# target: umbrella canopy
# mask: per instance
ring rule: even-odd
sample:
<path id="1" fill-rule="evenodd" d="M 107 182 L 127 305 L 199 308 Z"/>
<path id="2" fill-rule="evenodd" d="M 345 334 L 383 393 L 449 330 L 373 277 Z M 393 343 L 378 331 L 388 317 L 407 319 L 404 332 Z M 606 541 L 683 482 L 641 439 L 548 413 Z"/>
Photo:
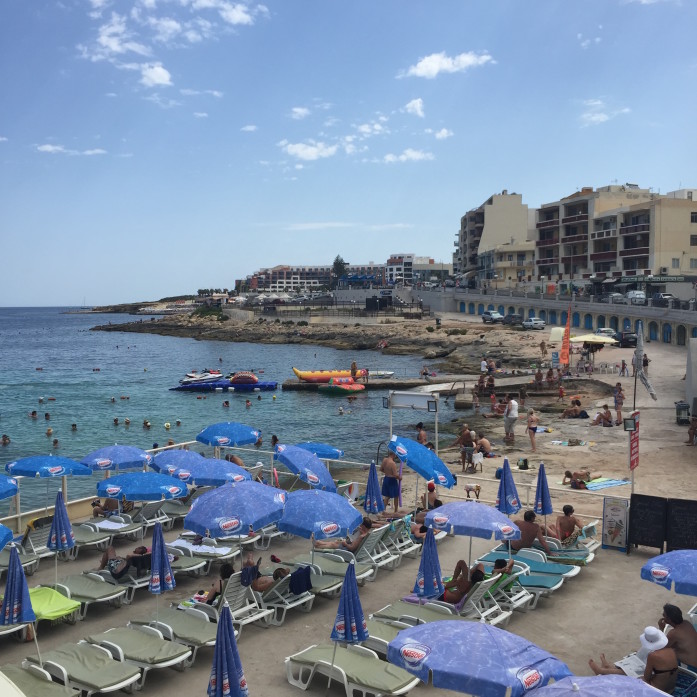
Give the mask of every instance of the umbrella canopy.
<path id="1" fill-rule="evenodd" d="M 83 458 L 80 462 L 84 465 L 89 467 L 93 470 L 107 470 L 130 469 L 136 468 L 143 469 L 144 465 L 149 465 L 153 459 L 151 455 L 142 449 L 132 446 L 114 445 L 104 447 L 94 451 Z"/>
<path id="2" fill-rule="evenodd" d="M 190 485 L 203 486 L 221 486 L 227 483 L 236 483 L 252 480 L 251 474 L 246 469 L 228 461 L 214 458 L 201 458 L 200 461 L 193 462 L 187 466 L 179 467 L 168 473 L 182 482 Z"/>
<path id="3" fill-rule="evenodd" d="M 376 514 L 385 510 L 384 500 L 383 500 L 375 462 L 371 461 L 364 499 L 364 510 L 370 514 Z"/>
<path id="4" fill-rule="evenodd" d="M 401 437 L 394 435 L 388 445 L 388 449 L 396 454 L 400 460 L 428 481 L 432 481 L 449 489 L 455 485 L 455 479 L 447 467 L 440 459 L 435 452 L 411 439 Z"/>
<path id="5" fill-rule="evenodd" d="M 210 675 L 207 693 L 208 697 L 247 697 L 248 689 L 236 643 L 231 613 L 227 601 L 224 601 L 218 621 L 213 663 Z"/>
<path id="6" fill-rule="evenodd" d="M 172 590 L 176 584 L 171 568 L 168 555 L 165 544 L 161 524 L 158 522 L 154 525 L 151 552 L 151 575 L 149 585 L 150 592 L 158 595 L 166 591 Z"/>
<path id="7" fill-rule="evenodd" d="M 205 536 L 214 537 L 224 537 L 246 534 L 250 528 L 255 530 L 280 520 L 287 495 L 285 491 L 253 481 L 244 481 L 236 484 L 226 484 L 195 499 L 191 509 L 184 519 L 184 528 Z"/>
<path id="8" fill-rule="evenodd" d="M 337 614 L 330 637 L 331 641 L 346 643 L 358 643 L 366 640 L 369 636 L 359 596 L 355 570 L 355 561 L 351 560 L 348 566 L 341 592 Z"/>
<path id="9" fill-rule="evenodd" d="M 413 591 L 419 597 L 431 598 L 440 596 L 444 592 L 444 588 L 438 554 L 433 529 L 429 528 L 424 541 L 419 567 Z"/>
<path id="10" fill-rule="evenodd" d="M 8 542 L 10 542 L 13 538 L 13 533 L 11 529 L 1 524 L 0 525 L 0 550 L 2 550 Z"/>
<path id="11" fill-rule="evenodd" d="M 510 520 L 496 508 L 483 504 L 464 501 L 458 501 L 445 504 L 427 513 L 425 520 L 425 525 L 440 530 L 452 531 L 457 535 L 465 535 L 479 537 L 485 539 L 491 539 L 492 535 L 498 540 L 520 539 L 520 531 L 518 527 L 511 524 Z"/>
<path id="12" fill-rule="evenodd" d="M 199 462 L 206 459 L 199 453 L 194 451 L 177 449 L 163 451 L 157 454 L 150 463 L 150 467 L 158 472 L 166 474 L 171 474 L 179 468 L 186 469 Z"/>
<path id="13" fill-rule="evenodd" d="M 550 515 L 554 512 L 548 485 L 545 468 L 543 463 L 540 463 L 537 480 L 534 508 L 534 512 L 539 515 Z"/>
<path id="14" fill-rule="evenodd" d="M 315 539 L 322 539 L 343 537 L 354 530 L 362 521 L 362 514 L 353 507 L 347 499 L 335 493 L 321 490 L 301 490 L 289 493 L 283 514 L 277 524 L 278 529 L 309 539 L 313 534 Z"/>
<path id="15" fill-rule="evenodd" d="M 281 463 L 314 489 L 336 492 L 336 486 L 328 469 L 314 453 L 297 446 L 277 445 L 275 450 L 274 459 Z"/>
<path id="16" fill-rule="evenodd" d="M 208 445 L 217 446 L 225 446 L 229 447 L 253 444 L 257 442 L 261 435 L 261 431 L 250 426 L 236 422 L 222 422 L 207 427 L 196 436 L 197 441 Z"/>
<path id="17" fill-rule="evenodd" d="M 335 460 L 344 457 L 344 451 L 325 443 L 317 442 L 304 442 L 296 444 L 296 446 L 315 454 L 318 458 L 323 459 Z"/>
<path id="18" fill-rule="evenodd" d="M 12 545 L 10 549 L 10 555 L 3 601 L 0 611 L 0 625 L 9 625 L 29 623 L 36 621 L 36 616 L 32 607 L 26 579 L 16 546 Z"/>
<path id="19" fill-rule="evenodd" d="M 600 344 L 616 344 L 617 342 L 614 338 L 602 335 L 590 334 L 587 334 L 576 337 L 570 338 L 570 343 L 577 343 Z"/>
<path id="20" fill-rule="evenodd" d="M 485 697 L 523 697 L 529 690 L 546 685 L 549 681 L 571 676 L 571 671 L 564 663 L 526 639 L 484 623 L 446 620 L 419 625 L 402 630 L 388 646 L 387 655 L 388 661 L 405 669 L 427 683 L 431 675 L 433 686 Z"/>
<path id="21" fill-rule="evenodd" d="M 658 584 L 669 590 L 673 587 L 676 593 L 686 595 L 697 596 L 697 577 L 694 572 L 697 567 L 697 550 L 676 550 L 655 557 L 649 560 L 641 569 L 641 578 Z"/>
<path id="22" fill-rule="evenodd" d="M 0 475 L 0 500 L 16 495 L 18 488 L 17 480 L 11 477 Z"/>
<path id="23" fill-rule="evenodd" d="M 187 487 L 170 476 L 149 471 L 121 474 L 102 481 L 97 484 L 97 492 L 99 496 L 113 498 L 124 498 L 131 501 L 156 501 L 166 499 L 180 498 L 187 494 Z"/>
<path id="24" fill-rule="evenodd" d="M 39 455 L 19 459 L 6 465 L 5 470 L 11 474 L 17 476 L 38 477 L 42 478 L 62 476 L 67 475 L 88 476 L 92 474 L 92 470 L 84 465 L 68 458 L 48 455 Z"/>
<path id="25" fill-rule="evenodd" d="M 72 528 L 64 501 L 62 492 L 59 491 L 56 496 L 54 514 L 49 533 L 49 537 L 46 543 L 47 548 L 54 551 L 61 551 L 69 549 L 75 546 L 74 534 Z"/>
<path id="26" fill-rule="evenodd" d="M 665 694 L 641 680 L 624 675 L 609 674 L 586 677 L 574 676 L 564 678 L 559 681 L 536 690 L 535 695 L 541 697 L 660 697 L 661 694 Z"/>
<path id="27" fill-rule="evenodd" d="M 498 510 L 506 515 L 510 515 L 520 511 L 521 506 L 517 490 L 512 475 L 508 459 L 504 457 L 503 467 L 495 505 Z"/>

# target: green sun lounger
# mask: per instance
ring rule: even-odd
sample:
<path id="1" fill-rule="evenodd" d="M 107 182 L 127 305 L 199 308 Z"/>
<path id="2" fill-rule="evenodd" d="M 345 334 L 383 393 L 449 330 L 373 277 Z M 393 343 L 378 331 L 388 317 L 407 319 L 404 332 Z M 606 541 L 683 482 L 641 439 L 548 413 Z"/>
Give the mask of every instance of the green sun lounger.
<path id="1" fill-rule="evenodd" d="M 29 589 L 32 607 L 37 618 L 37 622 L 41 620 L 50 620 L 53 622 L 62 620 L 70 624 L 76 623 L 80 613 L 80 603 L 67 597 L 61 593 L 49 587 L 41 586 Z"/>
<path id="2" fill-rule="evenodd" d="M 66 685 L 70 685 L 82 691 L 84 697 L 90 697 L 96 693 L 120 690 L 137 682 L 140 677 L 140 670 L 136 666 L 114 660 L 108 652 L 100 647 L 85 643 L 67 644 L 46 653 L 42 653 L 43 667 L 47 672 Z M 25 662 L 36 664 L 39 658 L 29 657 Z"/>
<path id="3" fill-rule="evenodd" d="M 79 618 L 83 620 L 90 605 L 96 603 L 107 603 L 115 607 L 121 607 L 123 598 L 128 590 L 106 582 L 99 574 L 74 574 L 61 579 L 53 588 L 72 600 L 80 603 L 80 611 Z"/>
<path id="4" fill-rule="evenodd" d="M 85 638 L 88 643 L 100 646 L 108 650 L 116 660 L 132 663 L 141 669 L 142 676 L 136 687 L 137 690 L 144 685 L 148 673 L 151 669 L 173 667 L 183 669 L 186 661 L 191 658 L 192 650 L 187 646 L 174 641 L 166 641 L 158 630 L 148 626 L 122 627 L 114 628 L 102 633 L 90 635 Z"/>
<path id="5" fill-rule="evenodd" d="M 363 646 L 377 652 L 382 655 L 386 655 L 389 642 L 395 639 L 402 627 L 375 620 L 367 619 L 366 624 L 369 636 L 365 641 L 361 642 Z"/>
<path id="6" fill-rule="evenodd" d="M 100 532 L 94 527 L 88 524 L 74 525 L 73 530 L 75 546 L 69 549 L 65 554 L 71 559 L 76 559 L 81 549 L 93 546 L 98 550 L 104 551 L 110 543 L 112 538 L 111 534 L 107 532 Z"/>
<path id="7" fill-rule="evenodd" d="M 346 571 L 348 567 L 348 563 L 340 558 L 327 553 L 323 553 L 315 552 L 313 555 L 309 554 L 296 556 L 290 563 L 295 566 L 315 566 L 322 575 L 345 577 Z M 359 585 L 363 585 L 366 580 L 372 580 L 375 575 L 373 567 L 369 565 L 356 562 L 355 567 L 356 579 Z"/>
<path id="8" fill-rule="evenodd" d="M 0 694 L 4 697 L 57 697 L 76 697 L 76 693 L 69 687 L 64 686 L 52 681 L 50 675 L 36 666 L 31 666 L 29 670 L 13 665 L 5 665 L 0 668 Z M 15 687 L 17 691 L 13 691 Z"/>
<path id="9" fill-rule="evenodd" d="M 465 619 L 455 613 L 454 607 L 451 611 L 443 605 L 434 606 L 427 604 L 422 605 L 399 600 L 371 614 L 369 618 L 390 624 L 396 624 L 401 627 L 442 620 L 448 620 Z"/>
<path id="10" fill-rule="evenodd" d="M 289 683 L 304 690 L 308 688 L 315 674 L 323 675 L 343 684 L 347 697 L 352 697 L 356 691 L 366 697 L 370 695 L 400 695 L 404 694 L 419 684 L 420 680 L 403 669 L 380 660 L 375 652 L 361 646 L 344 647 L 331 645 L 314 645 L 285 659 L 287 679 Z"/>
<path id="11" fill-rule="evenodd" d="M 18 552 L 21 565 L 24 570 L 26 576 L 31 576 L 39 566 L 39 558 L 36 554 L 24 551 L 24 549 L 20 546 L 15 546 Z M 9 545 L 0 550 L 0 575 L 8 570 L 10 554 Z"/>

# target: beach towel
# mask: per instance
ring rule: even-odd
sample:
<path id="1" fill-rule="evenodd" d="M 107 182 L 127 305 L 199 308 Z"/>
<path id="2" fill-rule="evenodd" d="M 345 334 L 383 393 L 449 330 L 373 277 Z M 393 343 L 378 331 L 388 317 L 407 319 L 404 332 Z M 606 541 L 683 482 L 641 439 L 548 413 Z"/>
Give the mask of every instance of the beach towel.
<path id="1" fill-rule="evenodd" d="M 311 569 L 309 565 L 304 567 L 301 567 L 292 572 L 290 576 L 289 587 L 290 592 L 295 595 L 299 595 L 312 589 L 311 576 Z"/>
<path id="2" fill-rule="evenodd" d="M 550 433 L 554 430 L 552 428 L 538 425 L 536 428 L 536 433 Z"/>
<path id="3" fill-rule="evenodd" d="M 617 486 L 625 485 L 629 484 L 629 480 L 622 480 L 606 478 L 600 478 L 586 483 L 586 488 L 589 490 L 597 490 Z"/>
<path id="4" fill-rule="evenodd" d="M 550 442 L 552 445 L 563 446 L 577 446 L 594 445 L 594 443 L 590 442 L 572 439 L 566 441 L 554 440 Z"/>

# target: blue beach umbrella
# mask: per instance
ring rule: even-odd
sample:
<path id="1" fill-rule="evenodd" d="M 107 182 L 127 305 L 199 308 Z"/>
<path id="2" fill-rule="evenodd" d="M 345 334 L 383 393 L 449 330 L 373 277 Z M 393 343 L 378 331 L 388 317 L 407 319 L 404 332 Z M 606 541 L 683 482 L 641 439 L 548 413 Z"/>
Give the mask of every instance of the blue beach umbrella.
<path id="1" fill-rule="evenodd" d="M 237 647 L 229 604 L 225 601 L 222 607 L 218 621 L 214 655 L 207 693 L 208 697 L 248 697 L 248 689 Z"/>
<path id="2" fill-rule="evenodd" d="M 274 454 L 274 459 L 281 463 L 299 478 L 315 489 L 336 492 L 336 486 L 328 469 L 315 454 L 297 446 L 277 445 Z"/>
<path id="3" fill-rule="evenodd" d="M 440 596 L 445 590 L 442 581 L 442 577 L 435 537 L 432 528 L 429 528 L 424 541 L 420 562 L 413 591 L 419 598 L 431 598 Z"/>
<path id="4" fill-rule="evenodd" d="M 654 557 L 644 564 L 640 573 L 642 579 L 655 583 L 669 590 L 674 589 L 676 593 L 686 595 L 697 596 L 697 577 L 695 573 L 697 566 L 697 550 L 686 550 L 674 550 Z"/>
<path id="5" fill-rule="evenodd" d="M 136 468 L 142 470 L 145 465 L 149 465 L 153 459 L 151 455 L 142 449 L 132 446 L 114 445 L 104 447 L 94 451 L 85 456 L 80 462 L 84 465 L 95 471 L 115 470 L 124 469 L 132 469 Z"/>
<path id="6" fill-rule="evenodd" d="M 22 458 L 6 465 L 5 470 L 13 476 L 21 476 L 47 478 L 68 475 L 85 476 L 89 476 L 93 473 L 91 469 L 71 459 L 59 456 L 45 455 L 39 455 Z"/>
<path id="7" fill-rule="evenodd" d="M 296 444 L 296 446 L 315 454 L 319 459 L 336 460 L 341 458 L 345 455 L 344 451 L 325 443 L 317 442 L 304 442 Z"/>
<path id="8" fill-rule="evenodd" d="M 33 610 L 25 575 L 16 546 L 13 543 L 10 547 L 10 556 L 2 605 L 0 609 L 0 626 L 6 626 L 22 624 L 33 624 L 36 620 L 36 616 Z M 33 632 L 40 664 L 42 664 L 35 628 Z"/>
<path id="9" fill-rule="evenodd" d="M 159 620 L 159 594 L 168 591 L 173 590 L 176 585 L 164 539 L 161 524 L 158 522 L 154 525 L 151 552 L 151 573 L 149 585 L 150 592 L 156 595 L 156 620 Z"/>
<path id="10" fill-rule="evenodd" d="M 388 449 L 396 454 L 401 461 L 425 479 L 447 488 L 453 488 L 455 480 L 451 472 L 434 451 L 411 439 L 401 437 L 394 435 L 388 445 Z"/>
<path id="11" fill-rule="evenodd" d="M 166 474 L 171 474 L 178 468 L 187 468 L 206 459 L 198 452 L 187 450 L 174 449 L 160 452 L 152 459 L 150 466 L 151 468 L 158 472 Z"/>
<path id="12" fill-rule="evenodd" d="M 661 694 L 653 687 L 641 680 L 624 675 L 609 674 L 582 677 L 576 676 L 567 677 L 537 690 L 534 694 L 541 697 L 657 697 Z"/>
<path id="13" fill-rule="evenodd" d="M 149 471 L 120 474 L 97 483 L 97 492 L 99 496 L 114 498 L 124 498 L 130 501 L 156 501 L 184 497 L 187 493 L 187 487 L 170 476 Z"/>
<path id="14" fill-rule="evenodd" d="M 11 477 L 0 475 L 0 500 L 16 495 L 18 488 L 17 480 Z"/>
<path id="15" fill-rule="evenodd" d="M 55 557 L 55 573 L 56 585 L 58 581 L 57 576 L 58 551 L 65 551 L 74 547 L 75 545 L 74 535 L 63 498 L 63 494 L 59 491 L 56 496 L 53 519 L 52 521 L 48 539 L 46 544 L 47 548 L 56 552 Z"/>
<path id="16" fill-rule="evenodd" d="M 509 463 L 507 458 L 504 458 L 502 473 L 495 505 L 498 510 L 506 515 L 510 515 L 520 511 L 521 506 L 517 490 L 514 482 Z"/>
<path id="17" fill-rule="evenodd" d="M 1 524 L 0 525 L 0 550 L 4 549 L 8 542 L 10 542 L 13 538 L 13 533 L 11 529 Z"/>
<path id="18" fill-rule="evenodd" d="M 306 538 L 313 536 L 316 540 L 343 537 L 357 528 L 362 521 L 362 515 L 346 498 L 332 492 L 317 490 L 299 490 L 288 494 L 285 508 L 277 526 L 280 530 Z"/>
<path id="19" fill-rule="evenodd" d="M 238 483 L 244 481 L 251 481 L 251 475 L 246 469 L 228 461 L 212 458 L 201 458 L 200 461 L 191 462 L 188 466 L 179 467 L 168 473 L 180 481 L 190 485 L 203 486 L 221 486 L 227 483 Z"/>
<path id="20" fill-rule="evenodd" d="M 550 515 L 554 512 L 550 494 L 548 484 L 544 463 L 540 463 L 537 480 L 534 508 L 534 512 L 539 515 Z"/>
<path id="21" fill-rule="evenodd" d="M 447 620 L 422 624 L 402 630 L 388 646 L 387 661 L 405 669 L 427 683 L 431 679 L 433 686 L 485 697 L 523 697 L 530 691 L 571 675 L 569 668 L 561 661 L 526 639 L 484 623 Z"/>
<path id="22" fill-rule="evenodd" d="M 256 530 L 279 520 L 282 514 L 287 495 L 285 491 L 253 481 L 244 481 L 236 484 L 226 484 L 195 499 L 191 509 L 184 519 L 184 527 L 204 536 L 213 537 L 226 537 L 246 534 L 250 528 Z"/>
<path id="23" fill-rule="evenodd" d="M 196 437 L 196 441 L 213 446 L 220 446 L 231 447 L 256 443 L 261 435 L 261 430 L 252 427 L 238 422 L 223 422 L 209 426 L 200 432 Z"/>
<path id="24" fill-rule="evenodd" d="M 383 500 L 375 462 L 371 461 L 369 473 L 366 488 L 364 502 L 364 510 L 370 514 L 376 514 L 386 509 Z"/>

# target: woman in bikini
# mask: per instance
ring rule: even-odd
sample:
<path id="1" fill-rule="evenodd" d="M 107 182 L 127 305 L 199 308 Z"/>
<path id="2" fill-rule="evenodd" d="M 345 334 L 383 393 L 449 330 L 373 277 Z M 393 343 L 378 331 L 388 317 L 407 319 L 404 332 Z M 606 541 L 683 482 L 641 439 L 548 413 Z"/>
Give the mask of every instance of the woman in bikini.
<path id="1" fill-rule="evenodd" d="M 535 413 L 534 409 L 530 408 L 528 411 L 527 424 L 527 428 L 532 448 L 532 452 L 536 452 L 536 431 L 539 421 L 539 419 Z"/>

